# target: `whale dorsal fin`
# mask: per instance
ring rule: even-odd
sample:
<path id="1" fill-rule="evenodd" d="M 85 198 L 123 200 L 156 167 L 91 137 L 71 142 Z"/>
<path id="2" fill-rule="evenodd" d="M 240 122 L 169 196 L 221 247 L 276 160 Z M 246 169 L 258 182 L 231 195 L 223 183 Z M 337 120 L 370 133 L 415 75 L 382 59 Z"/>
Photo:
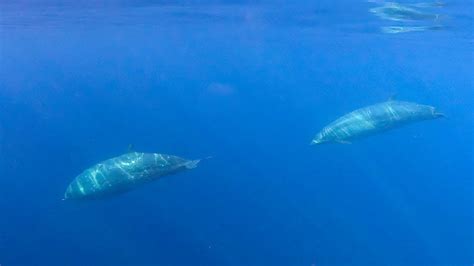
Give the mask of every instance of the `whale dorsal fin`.
<path id="1" fill-rule="evenodd" d="M 398 93 L 395 93 L 391 95 L 388 99 L 388 101 L 395 101 L 398 95 L 396 94 Z"/>

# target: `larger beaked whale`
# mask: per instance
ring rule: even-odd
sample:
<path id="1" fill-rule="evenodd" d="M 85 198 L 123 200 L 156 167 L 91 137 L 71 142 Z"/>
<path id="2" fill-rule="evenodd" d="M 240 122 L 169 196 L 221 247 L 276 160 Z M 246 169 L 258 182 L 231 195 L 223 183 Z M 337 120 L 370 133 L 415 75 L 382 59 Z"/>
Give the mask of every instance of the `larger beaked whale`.
<path id="1" fill-rule="evenodd" d="M 388 101 L 358 109 L 343 116 L 323 128 L 315 137 L 312 141 L 311 145 L 330 142 L 343 143 L 349 143 L 354 139 L 374 134 L 385 131 L 418 121 L 434 119 L 444 117 L 444 114 L 437 112 L 434 107 L 410 102 L 396 101 L 391 98 Z"/>
<path id="2" fill-rule="evenodd" d="M 158 179 L 162 177 L 197 167 L 200 160 L 187 160 L 176 156 L 154 153 L 145 153 L 131 152 L 120 156 L 103 161 L 87 169 L 75 178 L 68 187 L 64 195 L 64 200 L 72 199 L 100 198 L 105 196 L 117 194 L 131 190 L 142 184 Z"/>

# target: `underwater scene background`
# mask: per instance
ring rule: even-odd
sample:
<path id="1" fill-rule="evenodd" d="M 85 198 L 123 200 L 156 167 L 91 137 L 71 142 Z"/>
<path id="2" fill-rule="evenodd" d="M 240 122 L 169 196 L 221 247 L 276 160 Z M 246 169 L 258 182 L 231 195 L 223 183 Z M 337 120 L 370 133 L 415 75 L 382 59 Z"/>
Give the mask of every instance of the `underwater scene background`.
<path id="1" fill-rule="evenodd" d="M 101 1 L 0 1 L 0 266 L 17 265 L 468 265 L 474 264 L 473 227 L 473 80 L 473 1 L 418 2 L 348 1 Z M 195 169 L 157 180 L 130 192 L 105 199 L 82 201 L 62 201 L 66 188 L 77 175 L 94 164 L 131 151 L 171 154 L 191 159 L 207 158 Z M 398 99 L 434 106 L 448 118 L 422 122 L 344 144 L 309 145 L 316 133 L 329 123 L 352 110 L 385 101 L 396 94 Z"/>

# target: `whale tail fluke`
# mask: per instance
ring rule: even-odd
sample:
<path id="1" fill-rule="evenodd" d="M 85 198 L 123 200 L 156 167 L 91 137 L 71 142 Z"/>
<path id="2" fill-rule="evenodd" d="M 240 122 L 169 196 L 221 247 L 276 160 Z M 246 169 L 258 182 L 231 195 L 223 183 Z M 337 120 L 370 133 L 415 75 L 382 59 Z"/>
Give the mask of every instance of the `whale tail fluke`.
<path id="1" fill-rule="evenodd" d="M 209 157 L 206 157 L 202 159 L 198 159 L 189 161 L 184 164 L 184 166 L 188 169 L 193 169 L 197 167 L 201 160 L 206 160 L 214 157 L 210 156 L 207 156 Z"/>
<path id="2" fill-rule="evenodd" d="M 434 114 L 435 118 L 447 118 L 445 119 L 449 118 L 443 113 L 439 112 L 435 112 Z"/>
<path id="3" fill-rule="evenodd" d="M 187 169 L 192 169 L 196 168 L 201 160 L 202 159 L 196 159 L 198 160 L 194 160 L 186 162 L 184 165 Z"/>

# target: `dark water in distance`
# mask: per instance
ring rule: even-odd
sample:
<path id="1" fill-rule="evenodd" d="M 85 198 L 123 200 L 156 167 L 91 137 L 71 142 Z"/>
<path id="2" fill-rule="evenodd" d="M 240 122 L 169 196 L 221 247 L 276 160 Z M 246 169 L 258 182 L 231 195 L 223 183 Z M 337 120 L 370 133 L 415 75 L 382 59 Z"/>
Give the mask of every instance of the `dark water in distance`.
<path id="1" fill-rule="evenodd" d="M 362 1 L 324 1 L 105 1 L 99 4 L 88 1 L 0 1 L 0 265 L 15 265 L 470 265 L 474 264 L 473 225 L 473 80 L 473 1 L 446 1 L 441 10 L 443 29 L 397 34 L 381 33 L 380 27 L 401 24 L 378 18 L 368 11 L 379 4 Z M 168 153 L 189 158 L 213 157 L 191 171 L 161 179 L 129 193 L 105 200 L 77 202 L 60 201 L 69 182 L 86 168 L 98 162 L 127 152 L 130 143 L 136 151 Z M 350 145 L 333 144 L 309 146 L 312 137 L 325 125 L 349 111 L 387 99 L 396 92 L 398 99 L 434 105 L 449 118 L 427 121 L 359 140 Z"/>

